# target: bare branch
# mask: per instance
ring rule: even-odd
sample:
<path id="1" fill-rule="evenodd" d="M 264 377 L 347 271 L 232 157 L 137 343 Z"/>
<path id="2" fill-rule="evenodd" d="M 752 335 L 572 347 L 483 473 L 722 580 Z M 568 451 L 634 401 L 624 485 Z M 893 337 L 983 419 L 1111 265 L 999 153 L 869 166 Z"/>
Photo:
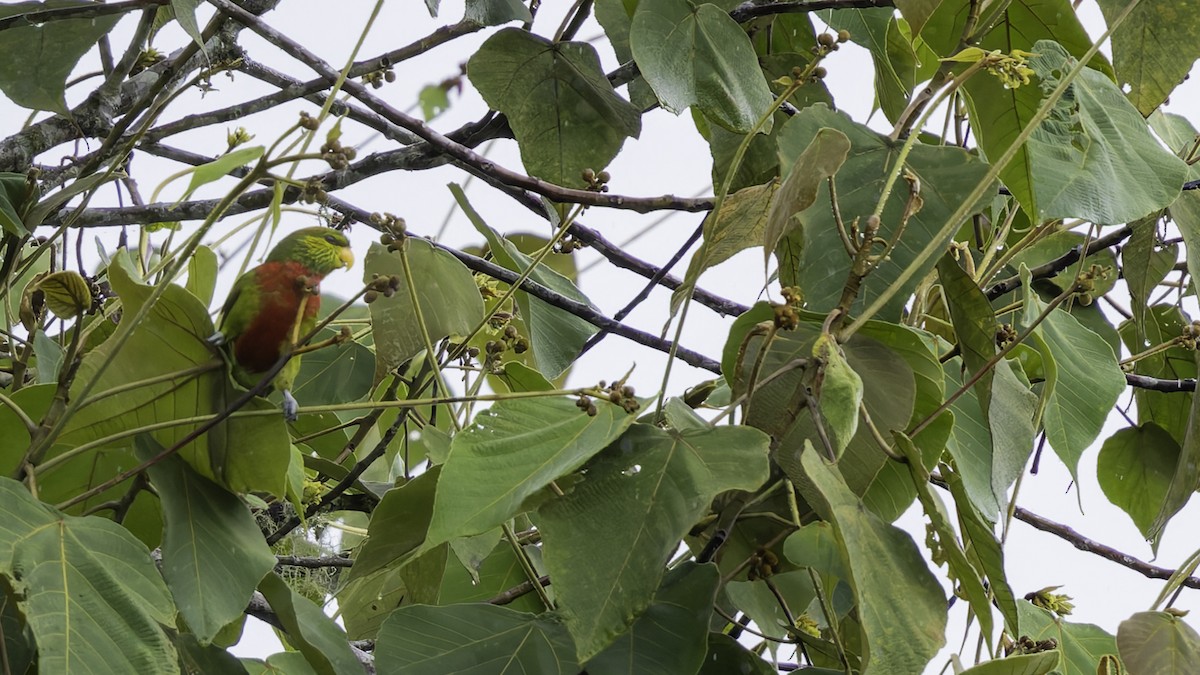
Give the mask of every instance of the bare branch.
<path id="1" fill-rule="evenodd" d="M 1033 280 L 1053 277 L 1073 264 L 1083 258 L 1119 244 L 1131 235 L 1133 231 L 1130 226 L 1126 225 L 1117 230 L 1094 240 L 1088 245 L 1085 253 L 1080 246 L 1074 247 L 1062 255 L 1042 265 L 1035 267 L 1030 270 Z M 1002 280 L 987 288 L 985 294 L 989 300 L 994 300 L 1020 287 L 1022 283 L 1019 276 L 1014 276 Z"/>
<path id="2" fill-rule="evenodd" d="M 1194 378 L 1174 379 L 1164 379 L 1131 373 L 1126 373 L 1125 378 L 1128 385 L 1138 388 L 1167 393 L 1179 393 L 1194 392 L 1198 381 Z"/>
<path id="3" fill-rule="evenodd" d="M 705 211 L 713 209 L 713 200 L 688 198 L 669 195 L 654 197 L 634 197 L 567 188 L 505 168 L 431 128 L 419 120 L 389 105 L 376 97 L 361 83 L 348 79 L 343 82 L 343 89 L 387 120 L 415 134 L 444 154 L 463 163 L 474 174 L 492 176 L 507 184 L 526 189 L 561 203 L 573 203 L 646 212 L 660 210 Z M 338 72 L 303 46 L 275 30 L 257 17 L 226 0 L 208 0 L 212 4 L 233 17 L 264 38 L 283 47 L 290 55 L 300 60 L 331 83 L 338 79 Z"/>
<path id="4" fill-rule="evenodd" d="M 520 597 L 534 591 L 534 586 L 531 580 L 527 580 L 515 586 L 502 592 L 494 597 L 485 602 L 495 605 L 505 605 L 510 603 Z M 545 587 L 550 585 L 550 578 L 544 575 L 538 578 L 538 582 L 541 586 Z"/>
<path id="5" fill-rule="evenodd" d="M 895 6 L 894 0 L 815 0 L 784 2 L 757 2 L 750 0 L 739 5 L 730 12 L 730 17 L 739 23 L 745 22 L 758 17 L 789 13 L 796 13 L 813 12 L 828 9 L 839 9 L 891 7 Z"/>
<path id="6" fill-rule="evenodd" d="M 354 562 L 351 558 L 339 556 L 332 556 L 310 557 L 283 555 L 276 555 L 277 566 L 282 566 L 297 567 L 311 569 L 316 569 L 328 567 L 343 568 L 348 568 L 352 566 Z"/>
<path id="7" fill-rule="evenodd" d="M 1018 506 L 1015 511 L 1016 518 L 1038 529 L 1066 540 L 1079 550 L 1097 555 L 1153 579 L 1168 579 L 1176 572 L 1172 569 L 1156 566 L 1084 536 L 1070 527 L 1050 520 Z M 1195 589 L 1200 589 L 1200 578 L 1188 577 L 1183 580 L 1183 585 Z"/>
<path id="8" fill-rule="evenodd" d="M 122 2 L 64 7 L 17 14 L 0 19 L 0 31 L 27 26 L 36 26 L 45 23 L 75 19 L 92 19 L 168 5 L 170 0 L 127 0 Z"/>

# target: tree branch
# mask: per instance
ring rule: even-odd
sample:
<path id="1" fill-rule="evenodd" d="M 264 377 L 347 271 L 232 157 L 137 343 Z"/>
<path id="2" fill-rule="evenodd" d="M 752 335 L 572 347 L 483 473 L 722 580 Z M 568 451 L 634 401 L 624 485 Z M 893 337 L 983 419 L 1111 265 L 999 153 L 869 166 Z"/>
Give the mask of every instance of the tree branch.
<path id="1" fill-rule="evenodd" d="M 312 557 L 281 555 L 276 555 L 277 566 L 282 566 L 297 567 L 309 569 L 317 569 L 329 567 L 342 568 L 347 568 L 352 567 L 354 562 L 351 558 L 340 556 L 330 556 Z"/>
<path id="2" fill-rule="evenodd" d="M 505 605 L 510 603 L 520 597 L 534 591 L 533 581 L 527 580 L 517 585 L 504 591 L 485 602 L 495 605 Z M 538 578 L 538 583 L 543 587 L 549 586 L 551 582 L 548 576 L 544 575 Z"/>
<path id="3" fill-rule="evenodd" d="M 829 9 L 837 9 L 895 7 L 894 0 L 816 0 L 785 2 L 766 2 L 750 0 L 739 5 L 730 11 L 730 17 L 740 24 L 758 17 L 781 14 L 811 12 Z"/>
<path id="4" fill-rule="evenodd" d="M 705 211 L 713 209 L 713 199 L 686 198 L 670 195 L 651 197 L 633 197 L 568 188 L 504 168 L 426 125 L 419 120 L 389 105 L 376 97 L 360 82 L 348 79 L 343 82 L 343 89 L 388 121 L 417 135 L 440 152 L 461 162 L 474 174 L 492 176 L 505 183 L 531 191 L 561 203 L 573 203 L 646 212 L 660 210 Z M 338 72 L 303 46 L 274 29 L 257 17 L 226 0 L 209 0 L 209 2 L 237 20 L 262 37 L 284 48 L 288 54 L 304 63 L 331 83 L 338 79 Z"/>
<path id="5" fill-rule="evenodd" d="M 1081 259 L 1092 255 L 1100 251 L 1119 244 L 1131 235 L 1133 231 L 1130 226 L 1126 225 L 1117 230 L 1090 242 L 1085 253 L 1080 246 L 1076 246 L 1057 258 L 1034 268 L 1030 270 L 1033 280 L 1053 277 Z M 1002 280 L 987 288 L 984 293 L 989 300 L 994 300 L 1021 287 L 1021 281 L 1019 276 L 1014 276 Z"/>
<path id="6" fill-rule="evenodd" d="M 1040 530 L 1052 534 L 1067 541 L 1079 550 L 1097 555 L 1153 579 L 1168 579 L 1176 572 L 1172 569 L 1156 566 L 1084 536 L 1068 526 L 1055 522 L 1017 506 L 1014 517 Z M 1183 580 L 1183 585 L 1195 589 L 1200 589 L 1200 578 L 1188 577 Z"/>
<path id="7" fill-rule="evenodd" d="M 36 26 L 45 23 L 75 19 L 91 19 L 158 7 L 169 4 L 170 0 L 128 0 L 106 4 L 96 4 L 48 9 L 12 15 L 0 20 L 0 31 L 27 26 Z"/>
<path id="8" fill-rule="evenodd" d="M 259 591 L 255 591 L 243 613 L 256 618 L 282 632 L 287 632 L 277 614 L 271 607 L 264 596 Z M 360 641 L 349 641 L 349 647 L 368 675 L 374 675 L 376 671 L 373 656 L 368 653 L 369 649 L 364 649 L 364 643 Z"/>
<path id="9" fill-rule="evenodd" d="M 1125 378 L 1128 385 L 1138 388 L 1167 393 L 1181 393 L 1192 392 L 1196 390 L 1197 382 L 1196 378 L 1172 379 L 1164 379 L 1131 373 L 1125 373 Z"/>

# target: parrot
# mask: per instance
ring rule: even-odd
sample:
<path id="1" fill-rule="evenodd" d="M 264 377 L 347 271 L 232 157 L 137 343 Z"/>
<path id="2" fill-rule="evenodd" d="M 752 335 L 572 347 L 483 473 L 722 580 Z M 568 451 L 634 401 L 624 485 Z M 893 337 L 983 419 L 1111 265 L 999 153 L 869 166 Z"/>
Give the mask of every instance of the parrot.
<path id="1" fill-rule="evenodd" d="M 345 233 L 327 227 L 315 226 L 298 230 L 282 238 L 270 252 L 263 263 L 241 275 L 235 282 L 222 308 L 216 332 L 207 341 L 216 346 L 226 345 L 233 362 L 234 379 L 247 388 L 254 386 L 288 348 L 296 337 L 304 336 L 314 328 L 321 298 L 316 292 L 317 285 L 328 273 L 344 267 L 350 270 L 355 260 Z M 296 422 L 299 407 L 290 390 L 300 367 L 300 357 L 293 357 L 275 377 L 272 385 L 282 393 L 284 417 L 290 422 Z M 301 302 L 306 304 L 301 316 Z"/>

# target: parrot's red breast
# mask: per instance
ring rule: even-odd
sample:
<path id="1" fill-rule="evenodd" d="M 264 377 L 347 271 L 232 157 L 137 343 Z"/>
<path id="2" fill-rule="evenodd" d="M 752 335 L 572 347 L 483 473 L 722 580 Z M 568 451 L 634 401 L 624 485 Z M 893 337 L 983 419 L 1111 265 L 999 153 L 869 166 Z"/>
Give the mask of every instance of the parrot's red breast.
<path id="1" fill-rule="evenodd" d="M 295 261 L 265 262 L 254 270 L 254 287 L 260 303 L 257 312 L 243 332 L 234 339 L 233 350 L 237 363 L 249 372 L 264 372 L 271 368 L 278 359 L 293 327 L 302 301 L 307 303 L 302 321 L 309 323 L 316 318 L 320 305 L 320 296 L 307 291 L 299 282 L 300 277 L 304 277 L 309 288 L 315 287 L 324 277 L 314 273 L 302 263 Z"/>

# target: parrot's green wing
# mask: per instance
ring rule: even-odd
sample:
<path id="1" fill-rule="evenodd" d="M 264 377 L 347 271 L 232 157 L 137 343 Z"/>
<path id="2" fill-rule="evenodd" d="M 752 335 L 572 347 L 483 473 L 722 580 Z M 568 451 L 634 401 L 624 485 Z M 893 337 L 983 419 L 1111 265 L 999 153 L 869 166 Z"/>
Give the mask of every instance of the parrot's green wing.
<path id="1" fill-rule="evenodd" d="M 258 304 L 254 293 L 246 292 L 253 284 L 253 270 L 245 273 L 235 281 L 222 308 L 217 329 L 223 342 L 231 342 L 246 329 L 256 310 L 251 304 Z"/>

